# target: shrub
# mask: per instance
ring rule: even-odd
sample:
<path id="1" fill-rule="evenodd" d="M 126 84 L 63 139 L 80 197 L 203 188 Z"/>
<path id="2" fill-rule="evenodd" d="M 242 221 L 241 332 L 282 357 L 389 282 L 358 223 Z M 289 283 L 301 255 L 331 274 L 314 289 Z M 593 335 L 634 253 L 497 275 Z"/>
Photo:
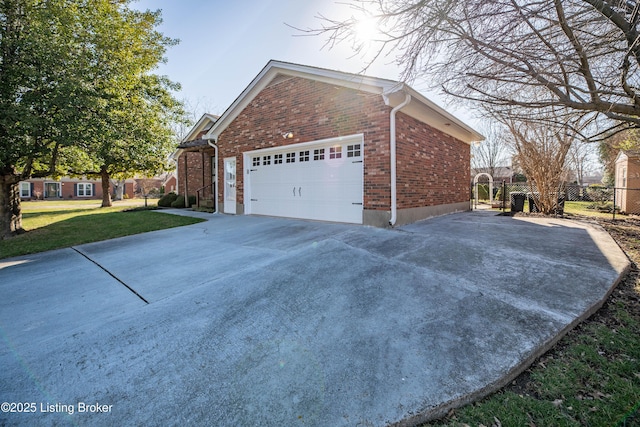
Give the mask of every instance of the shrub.
<path id="1" fill-rule="evenodd" d="M 174 192 L 170 192 L 161 197 L 158 202 L 158 206 L 165 207 L 171 207 L 172 203 L 175 202 L 178 197 L 176 193 Z"/>
<path id="2" fill-rule="evenodd" d="M 178 196 L 171 204 L 170 206 L 174 208 L 185 208 L 185 201 L 184 196 Z"/>
<path id="3" fill-rule="evenodd" d="M 479 201 L 480 200 L 488 200 L 489 198 L 489 185 L 487 184 L 478 184 L 477 192 Z"/>

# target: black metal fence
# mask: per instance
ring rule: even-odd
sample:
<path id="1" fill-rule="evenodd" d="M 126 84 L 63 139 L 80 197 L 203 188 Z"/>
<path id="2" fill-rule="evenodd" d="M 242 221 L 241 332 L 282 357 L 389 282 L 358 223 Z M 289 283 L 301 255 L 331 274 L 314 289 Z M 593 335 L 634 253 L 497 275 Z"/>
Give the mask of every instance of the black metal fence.
<path id="1" fill-rule="evenodd" d="M 606 217 L 615 219 L 632 215 L 640 216 L 640 188 L 627 188 L 607 187 L 600 185 L 581 186 L 577 185 L 567 185 L 558 192 L 558 199 L 554 211 L 556 215 L 570 214 Z M 491 207 L 505 212 L 539 212 L 535 203 L 537 188 L 527 183 L 494 183 L 492 197 L 489 199 L 489 184 L 477 184 L 478 188 L 472 188 L 472 200 L 478 193 L 478 200 L 473 200 L 473 206 L 486 205 L 491 201 Z"/>

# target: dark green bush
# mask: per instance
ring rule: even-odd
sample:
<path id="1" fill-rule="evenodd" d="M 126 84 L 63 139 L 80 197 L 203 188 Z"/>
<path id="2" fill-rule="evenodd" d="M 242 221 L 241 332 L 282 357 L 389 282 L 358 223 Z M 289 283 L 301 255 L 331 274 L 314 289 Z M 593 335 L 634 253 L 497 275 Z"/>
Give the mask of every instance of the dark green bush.
<path id="1" fill-rule="evenodd" d="M 488 200 L 489 198 L 489 185 L 487 184 L 478 184 L 477 192 L 479 201 L 480 200 Z"/>
<path id="2" fill-rule="evenodd" d="M 184 196 L 177 196 L 177 198 L 171 203 L 171 207 L 176 208 L 186 208 Z M 196 197 L 194 196 L 188 196 L 189 204 L 189 206 L 194 206 L 196 202 Z"/>
<path id="3" fill-rule="evenodd" d="M 176 193 L 172 192 L 166 194 L 158 200 L 158 206 L 165 207 L 171 207 L 172 203 L 175 202 L 178 197 Z"/>
<path id="4" fill-rule="evenodd" d="M 184 196 L 178 196 L 171 204 L 170 206 L 174 208 L 185 208 L 185 201 Z"/>

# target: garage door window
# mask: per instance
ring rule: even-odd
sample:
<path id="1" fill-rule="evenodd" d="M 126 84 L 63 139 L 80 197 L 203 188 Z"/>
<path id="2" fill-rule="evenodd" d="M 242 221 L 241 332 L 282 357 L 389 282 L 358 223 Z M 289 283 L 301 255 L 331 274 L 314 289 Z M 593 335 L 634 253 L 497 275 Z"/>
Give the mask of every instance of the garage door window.
<path id="1" fill-rule="evenodd" d="M 360 157 L 361 153 L 361 148 L 360 144 L 357 144 L 353 145 L 348 145 L 347 148 L 347 157 L 351 158 L 352 157 Z"/>
<path id="2" fill-rule="evenodd" d="M 286 163 L 295 163 L 295 157 L 296 153 L 286 153 Z"/>
<path id="3" fill-rule="evenodd" d="M 252 166 L 260 166 L 260 158 L 258 155 L 257 157 L 253 157 L 252 162 Z"/>
<path id="4" fill-rule="evenodd" d="M 271 163 L 271 156 L 269 155 L 265 155 L 267 156 L 263 156 L 263 165 L 270 165 Z"/>
<path id="5" fill-rule="evenodd" d="M 274 157 L 274 164 L 282 164 L 283 162 L 283 155 L 281 154 L 275 154 Z"/>
<path id="6" fill-rule="evenodd" d="M 313 158 L 315 161 L 320 160 L 324 160 L 325 156 L 325 149 L 323 148 L 319 149 L 314 149 L 314 158 Z"/>
<path id="7" fill-rule="evenodd" d="M 340 159 L 342 156 L 342 147 L 340 146 L 333 146 L 335 147 L 330 147 L 329 156 L 330 159 Z"/>
<path id="8" fill-rule="evenodd" d="M 310 153 L 307 149 L 307 151 L 301 151 L 299 154 L 299 161 L 302 162 L 308 162 L 310 158 Z"/>

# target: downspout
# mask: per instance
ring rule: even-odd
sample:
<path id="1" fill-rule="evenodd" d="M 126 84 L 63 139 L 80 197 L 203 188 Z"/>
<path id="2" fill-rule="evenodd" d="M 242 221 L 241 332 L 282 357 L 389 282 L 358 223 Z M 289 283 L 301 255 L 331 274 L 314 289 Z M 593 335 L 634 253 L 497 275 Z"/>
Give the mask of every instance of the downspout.
<path id="1" fill-rule="evenodd" d="M 391 180 L 391 217 L 388 224 L 393 227 L 397 220 L 397 175 L 396 152 L 396 113 L 411 101 L 411 96 L 407 93 L 405 93 L 405 99 L 403 102 L 392 109 L 390 115 L 390 158 Z M 389 105 L 389 99 L 388 95 L 382 94 L 386 105 Z"/>
<path id="2" fill-rule="evenodd" d="M 219 206 L 218 200 L 219 196 L 218 187 L 218 176 L 219 172 L 218 167 L 218 147 L 216 144 L 217 142 L 215 138 L 213 139 L 205 138 L 210 147 L 214 148 L 215 170 L 214 185 L 215 195 L 214 206 L 215 206 L 214 210 L 214 214 L 218 214 L 218 204 Z"/>
<path id="3" fill-rule="evenodd" d="M 185 207 L 189 207 L 188 204 L 188 161 L 187 156 L 188 158 L 188 152 L 185 152 L 184 160 L 185 178 L 185 183 L 184 181 L 185 188 L 184 199 L 185 203 Z"/>

